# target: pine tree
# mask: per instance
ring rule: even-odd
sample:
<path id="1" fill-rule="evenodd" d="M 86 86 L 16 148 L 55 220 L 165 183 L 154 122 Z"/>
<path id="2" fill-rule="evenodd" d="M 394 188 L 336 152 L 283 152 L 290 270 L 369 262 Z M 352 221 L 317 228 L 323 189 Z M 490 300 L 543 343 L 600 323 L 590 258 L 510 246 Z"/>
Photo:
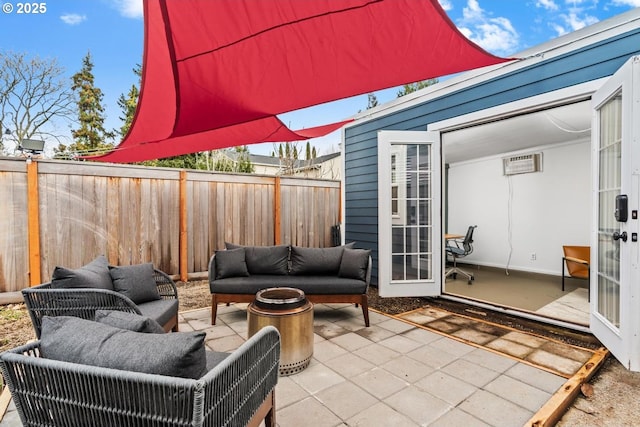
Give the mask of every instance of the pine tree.
<path id="1" fill-rule="evenodd" d="M 124 117 L 120 117 L 123 123 L 119 131 L 122 139 L 127 135 L 133 120 L 136 110 L 139 98 L 139 88 L 138 86 L 141 82 L 142 71 L 140 63 L 133 69 L 133 71 L 138 77 L 138 85 L 134 84 L 131 87 L 127 95 L 121 94 L 117 102 L 122 110 Z"/>
<path id="2" fill-rule="evenodd" d="M 368 96 L 368 102 L 367 109 L 370 109 L 375 107 L 378 105 L 378 101 L 376 96 L 374 93 L 370 93 L 366 96 Z"/>
<path id="3" fill-rule="evenodd" d="M 438 83 L 438 79 L 429 79 L 427 80 L 421 81 L 413 83 L 403 85 L 403 88 L 396 93 L 398 98 L 432 85 Z"/>
<path id="4" fill-rule="evenodd" d="M 104 126 L 105 116 L 104 118 L 103 94 L 101 90 L 95 86 L 93 72 L 93 64 L 90 52 L 84 57 L 82 69 L 72 76 L 72 89 L 77 95 L 78 117 L 79 128 L 71 130 L 74 141 L 68 148 L 69 153 L 65 153 L 64 146 L 59 147 L 57 158 L 73 153 L 77 153 L 81 155 L 91 155 L 105 152 L 113 148 L 114 132 L 106 130 Z"/>

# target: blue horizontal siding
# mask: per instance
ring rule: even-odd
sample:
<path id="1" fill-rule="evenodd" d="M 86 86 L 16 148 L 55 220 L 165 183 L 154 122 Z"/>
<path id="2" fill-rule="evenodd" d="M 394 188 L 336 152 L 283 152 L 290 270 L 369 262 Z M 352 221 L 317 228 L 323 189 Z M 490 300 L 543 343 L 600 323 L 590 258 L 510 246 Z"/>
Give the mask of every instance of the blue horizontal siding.
<path id="1" fill-rule="evenodd" d="M 415 105 L 366 122 L 348 127 L 345 131 L 345 233 L 347 241 L 365 242 L 372 251 L 374 270 L 372 274 L 372 283 L 377 285 L 377 261 L 378 257 L 377 238 L 377 193 L 371 185 L 377 186 L 377 133 L 381 130 L 426 130 L 428 124 L 553 91 L 611 75 L 631 56 L 640 54 L 640 28 L 628 32 L 535 64 L 448 94 L 425 103 Z"/>

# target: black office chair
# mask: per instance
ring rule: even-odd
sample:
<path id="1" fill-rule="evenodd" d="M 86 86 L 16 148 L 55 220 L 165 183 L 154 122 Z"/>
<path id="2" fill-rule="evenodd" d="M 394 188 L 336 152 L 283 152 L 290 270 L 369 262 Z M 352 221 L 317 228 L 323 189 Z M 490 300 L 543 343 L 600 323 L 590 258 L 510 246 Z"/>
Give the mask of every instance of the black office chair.
<path id="1" fill-rule="evenodd" d="M 478 226 L 469 226 L 466 234 L 463 240 L 455 239 L 447 240 L 445 248 L 447 255 L 451 255 L 453 259 L 453 267 L 448 270 L 445 275 L 445 279 L 450 276 L 456 279 L 458 273 L 468 278 L 468 283 L 470 286 L 474 278 L 473 274 L 467 272 L 457 267 L 457 259 L 464 257 L 473 252 L 473 235 L 474 229 Z M 453 242 L 453 244 L 449 243 Z"/>

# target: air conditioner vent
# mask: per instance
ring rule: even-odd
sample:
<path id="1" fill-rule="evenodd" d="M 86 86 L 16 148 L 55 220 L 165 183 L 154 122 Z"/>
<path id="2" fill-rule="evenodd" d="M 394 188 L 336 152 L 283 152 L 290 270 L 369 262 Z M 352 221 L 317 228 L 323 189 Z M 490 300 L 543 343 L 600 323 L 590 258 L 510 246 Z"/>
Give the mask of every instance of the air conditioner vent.
<path id="1" fill-rule="evenodd" d="M 503 158 L 503 175 L 511 175 L 536 172 L 542 171 L 542 153 L 531 153 L 533 154 L 520 155 Z"/>

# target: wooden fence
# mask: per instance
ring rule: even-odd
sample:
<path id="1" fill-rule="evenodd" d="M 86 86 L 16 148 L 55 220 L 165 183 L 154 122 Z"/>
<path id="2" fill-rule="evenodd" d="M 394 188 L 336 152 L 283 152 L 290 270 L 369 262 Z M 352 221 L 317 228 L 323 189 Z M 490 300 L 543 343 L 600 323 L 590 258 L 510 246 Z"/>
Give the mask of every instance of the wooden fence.
<path id="1" fill-rule="evenodd" d="M 209 259 L 215 250 L 222 249 L 225 241 L 248 245 L 288 244 L 313 247 L 332 246 L 331 226 L 340 223 L 340 181 L 194 171 L 96 163 L 41 160 L 28 164 L 24 159 L 0 158 L 0 256 L 0 292 L 11 292 L 50 280 L 55 265 L 76 268 L 87 263 L 100 254 L 105 254 L 112 265 L 127 265 L 151 261 L 156 267 L 181 280 L 206 277 Z"/>

